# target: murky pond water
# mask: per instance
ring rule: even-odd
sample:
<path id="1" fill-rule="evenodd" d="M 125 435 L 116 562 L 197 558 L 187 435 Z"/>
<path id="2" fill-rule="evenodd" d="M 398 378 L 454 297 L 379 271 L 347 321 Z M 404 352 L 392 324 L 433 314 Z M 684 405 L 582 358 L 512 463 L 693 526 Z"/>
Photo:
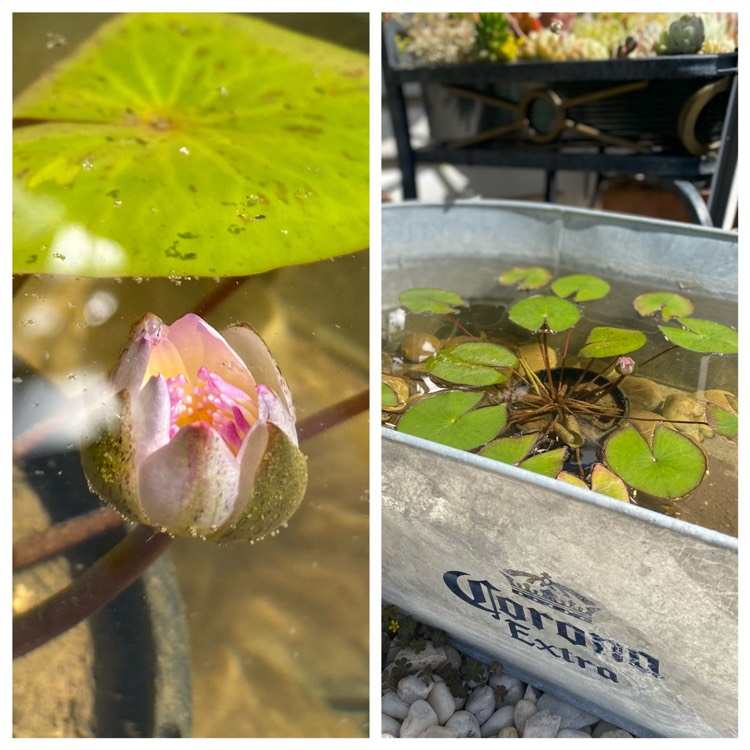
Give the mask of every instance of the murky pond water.
<path id="1" fill-rule="evenodd" d="M 737 443 L 705 427 L 705 391 L 726 391 L 737 395 L 737 355 L 704 354 L 672 347 L 658 327 L 665 322 L 656 316 L 642 317 L 634 312 L 633 301 L 637 296 L 658 289 L 608 279 L 612 288 L 607 298 L 583 303 L 583 318 L 573 329 L 546 337 L 554 366 L 588 367 L 587 359 L 576 356 L 594 326 L 637 329 L 646 335 L 646 343 L 631 355 L 637 363 L 644 363 L 637 373 L 624 379 L 620 386 L 629 401 L 630 422 L 644 430 L 667 418 L 680 421 L 672 426 L 694 439 L 708 455 L 708 473 L 697 489 L 674 501 L 631 492 L 631 501 L 681 519 L 737 536 Z M 547 291 L 519 292 L 514 286 L 498 284 L 498 277 L 505 269 L 530 264 L 470 258 L 460 263 L 449 260 L 431 260 L 419 269 L 409 268 L 408 278 L 419 278 L 421 286 L 442 288 L 461 294 L 470 289 L 467 306 L 457 308 L 455 314 L 414 313 L 403 307 L 387 308 L 383 314 L 383 372 L 391 374 L 408 384 L 411 402 L 421 394 L 434 394 L 457 388 L 425 371 L 421 364 L 434 350 L 473 340 L 496 342 L 524 355 L 544 381 L 543 360 L 536 336 L 508 319 L 508 308 L 522 297 Z M 700 294 L 698 289 L 682 292 L 694 303 L 693 317 L 710 320 L 737 328 L 737 304 Z M 489 403 L 507 401 L 512 419 L 519 419 L 528 386 L 527 382 L 522 389 L 493 395 L 489 388 Z M 601 458 L 601 447 L 610 424 L 600 437 L 588 438 L 580 449 L 582 474 Z M 516 425 L 521 432 L 543 431 L 549 424 L 550 417 Z M 384 416 L 386 426 L 396 427 L 403 412 L 400 408 Z M 553 432 L 544 445 L 546 451 L 566 444 Z M 574 272 L 562 268 L 553 270 L 555 279 Z M 386 277 L 386 284 L 398 289 L 398 276 Z M 576 462 L 568 460 L 563 469 L 576 474 Z M 599 359 L 592 368 L 597 373 L 609 360 Z M 569 385 L 579 381 L 576 375 Z"/>
<path id="2" fill-rule="evenodd" d="M 303 505 L 280 534 L 256 544 L 217 545 L 190 540 L 178 540 L 170 551 L 187 611 L 192 667 L 194 736 L 361 736 L 367 720 L 368 616 L 368 447 L 366 415 L 360 415 L 302 444 L 309 461 L 309 485 Z M 285 372 L 300 419 L 367 388 L 367 253 L 362 253 L 323 263 L 229 283 L 229 293 L 205 318 L 218 330 L 241 319 L 252 323 L 261 333 Z M 26 279 L 16 294 L 14 305 L 14 354 L 70 396 L 92 384 L 115 360 L 134 320 L 149 309 L 168 322 L 210 298 L 224 282 L 208 279 L 176 282 L 160 279 L 137 281 L 44 277 Z M 15 429 L 19 432 L 38 421 L 49 405 L 33 399 L 20 408 Z M 24 385 L 16 373 L 15 388 Z"/>

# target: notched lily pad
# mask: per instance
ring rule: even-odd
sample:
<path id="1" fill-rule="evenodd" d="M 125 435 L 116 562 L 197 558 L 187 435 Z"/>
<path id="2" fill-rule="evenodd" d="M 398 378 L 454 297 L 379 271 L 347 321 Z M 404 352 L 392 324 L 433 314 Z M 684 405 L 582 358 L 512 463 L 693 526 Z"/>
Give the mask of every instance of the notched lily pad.
<path id="1" fill-rule="evenodd" d="M 468 342 L 452 347 L 446 347 L 425 361 L 426 370 L 441 380 L 459 384 L 477 386 L 486 386 L 505 382 L 508 378 L 508 373 L 499 368 L 512 367 L 518 360 L 511 351 L 500 345 L 484 342 Z"/>
<path id="2" fill-rule="evenodd" d="M 663 425 L 657 425 L 650 445 L 634 426 L 628 425 L 611 436 L 605 444 L 604 453 L 607 465 L 631 487 L 657 497 L 673 499 L 683 497 L 699 486 L 705 476 L 707 465 L 705 454 L 691 439 Z"/>
<path id="3" fill-rule="evenodd" d="M 599 277 L 588 274 L 574 274 L 559 278 L 552 283 L 551 290 L 558 296 L 564 298 L 569 298 L 572 294 L 574 302 L 579 302 L 590 301 L 602 298 L 608 295 L 610 291 L 610 287 L 609 283 Z"/>
<path id="4" fill-rule="evenodd" d="M 546 285 L 552 277 L 552 273 L 548 269 L 541 267 L 514 267 L 501 274 L 498 280 L 501 285 L 515 285 L 520 289 L 524 290 L 531 289 L 538 289 Z"/>
<path id="5" fill-rule="evenodd" d="M 118 16 L 104 25 L 69 58 L 19 96 L 14 105 L 13 160 L 14 190 L 13 271 L 108 276 L 223 276 L 252 274 L 366 249 L 369 241 L 369 70 L 368 57 L 240 14 L 184 13 L 137 13 Z"/>
<path id="6" fill-rule="evenodd" d="M 549 295 L 535 295 L 514 304 L 509 311 L 509 318 L 515 323 L 528 330 L 536 332 L 544 328 L 554 332 L 563 331 L 575 325 L 580 318 L 580 309 L 570 301 Z"/>
<path id="7" fill-rule="evenodd" d="M 637 296 L 633 301 L 634 309 L 643 317 L 660 312 L 663 321 L 667 322 L 678 317 L 691 315 L 694 308 L 692 301 L 676 292 L 650 292 Z"/>
<path id="8" fill-rule="evenodd" d="M 463 391 L 452 391 L 424 397 L 415 402 L 399 419 L 397 430 L 412 435 L 463 450 L 471 450 L 487 443 L 503 429 L 507 421 L 507 410 L 505 404 L 476 408 L 483 397 L 482 393 Z"/>
<path id="9" fill-rule="evenodd" d="M 401 293 L 398 300 L 402 306 L 415 313 L 429 312 L 438 314 L 454 312 L 456 308 L 465 305 L 464 300 L 456 293 L 446 290 L 434 288 L 414 288 Z"/>
<path id="10" fill-rule="evenodd" d="M 599 326 L 592 329 L 587 338 L 584 346 L 580 351 L 579 356 L 587 358 L 593 357 L 598 358 L 612 357 L 632 352 L 640 348 L 645 344 L 647 339 L 645 334 L 639 331 L 609 327 Z"/>
<path id="11" fill-rule="evenodd" d="M 738 333 L 735 329 L 717 322 L 702 319 L 681 317 L 675 320 L 684 327 L 659 326 L 660 330 L 669 341 L 683 348 L 701 353 L 734 354 L 738 352 Z"/>

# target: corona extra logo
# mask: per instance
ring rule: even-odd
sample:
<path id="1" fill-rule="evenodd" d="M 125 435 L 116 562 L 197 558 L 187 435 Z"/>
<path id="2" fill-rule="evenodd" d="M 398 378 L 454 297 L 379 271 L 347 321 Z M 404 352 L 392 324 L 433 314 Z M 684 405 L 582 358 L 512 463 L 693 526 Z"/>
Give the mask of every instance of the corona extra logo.
<path id="1" fill-rule="evenodd" d="M 585 597 L 561 584 L 554 582 L 546 572 L 539 575 L 513 570 L 500 570 L 509 583 L 513 592 L 527 599 L 550 607 L 563 613 L 590 623 L 595 612 L 600 610 L 595 604 Z"/>
<path id="2" fill-rule="evenodd" d="M 593 602 L 569 588 L 555 581 L 546 573 L 539 575 L 513 570 L 501 571 L 520 601 L 508 595 L 489 581 L 473 579 L 466 572 L 448 571 L 443 575 L 444 582 L 450 591 L 467 604 L 490 614 L 493 619 L 506 625 L 509 638 L 521 649 L 544 653 L 557 660 L 590 671 L 613 683 L 620 682 L 620 668 L 626 666 L 656 679 L 661 679 L 659 660 L 642 649 L 629 647 L 611 638 L 602 635 L 582 623 L 590 624 L 593 616 L 599 609 Z M 576 618 L 580 624 L 574 623 L 556 613 Z M 544 610 L 553 610 L 555 616 Z"/>

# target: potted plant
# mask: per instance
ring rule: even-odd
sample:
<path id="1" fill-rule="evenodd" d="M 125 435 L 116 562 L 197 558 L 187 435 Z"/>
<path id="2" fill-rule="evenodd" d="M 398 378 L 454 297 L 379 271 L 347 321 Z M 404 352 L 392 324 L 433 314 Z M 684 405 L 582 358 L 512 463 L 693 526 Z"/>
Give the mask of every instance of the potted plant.
<path id="1" fill-rule="evenodd" d="M 409 187 L 414 162 L 442 162 L 582 170 L 604 173 L 661 175 L 691 179 L 712 173 L 737 62 L 736 45 L 736 15 L 708 14 L 681 17 L 662 14 L 479 14 L 404 14 L 387 18 L 384 27 L 384 76 L 409 198 L 416 194 Z M 432 143 L 417 150 L 410 146 L 401 89 L 408 81 L 421 83 Z"/>

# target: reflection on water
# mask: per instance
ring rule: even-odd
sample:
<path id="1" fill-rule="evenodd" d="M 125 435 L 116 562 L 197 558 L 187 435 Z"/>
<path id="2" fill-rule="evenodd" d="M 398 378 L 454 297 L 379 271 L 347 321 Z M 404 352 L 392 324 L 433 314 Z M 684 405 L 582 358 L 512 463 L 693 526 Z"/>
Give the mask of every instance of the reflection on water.
<path id="1" fill-rule="evenodd" d="M 181 539 L 170 550 L 187 610 L 192 662 L 194 736 L 365 736 L 368 688 L 368 422 L 364 413 L 302 444 L 309 461 L 310 484 L 303 505 L 280 534 L 253 545 L 216 545 Z M 217 329 L 244 320 L 257 327 L 279 362 L 293 394 L 299 419 L 367 388 L 368 254 L 360 254 L 234 282 L 231 293 L 204 317 Z M 14 299 L 14 353 L 48 377 L 70 396 L 113 363 L 134 320 L 150 310 L 169 323 L 216 291 L 222 282 L 215 280 L 102 280 L 45 277 L 25 279 Z"/>

